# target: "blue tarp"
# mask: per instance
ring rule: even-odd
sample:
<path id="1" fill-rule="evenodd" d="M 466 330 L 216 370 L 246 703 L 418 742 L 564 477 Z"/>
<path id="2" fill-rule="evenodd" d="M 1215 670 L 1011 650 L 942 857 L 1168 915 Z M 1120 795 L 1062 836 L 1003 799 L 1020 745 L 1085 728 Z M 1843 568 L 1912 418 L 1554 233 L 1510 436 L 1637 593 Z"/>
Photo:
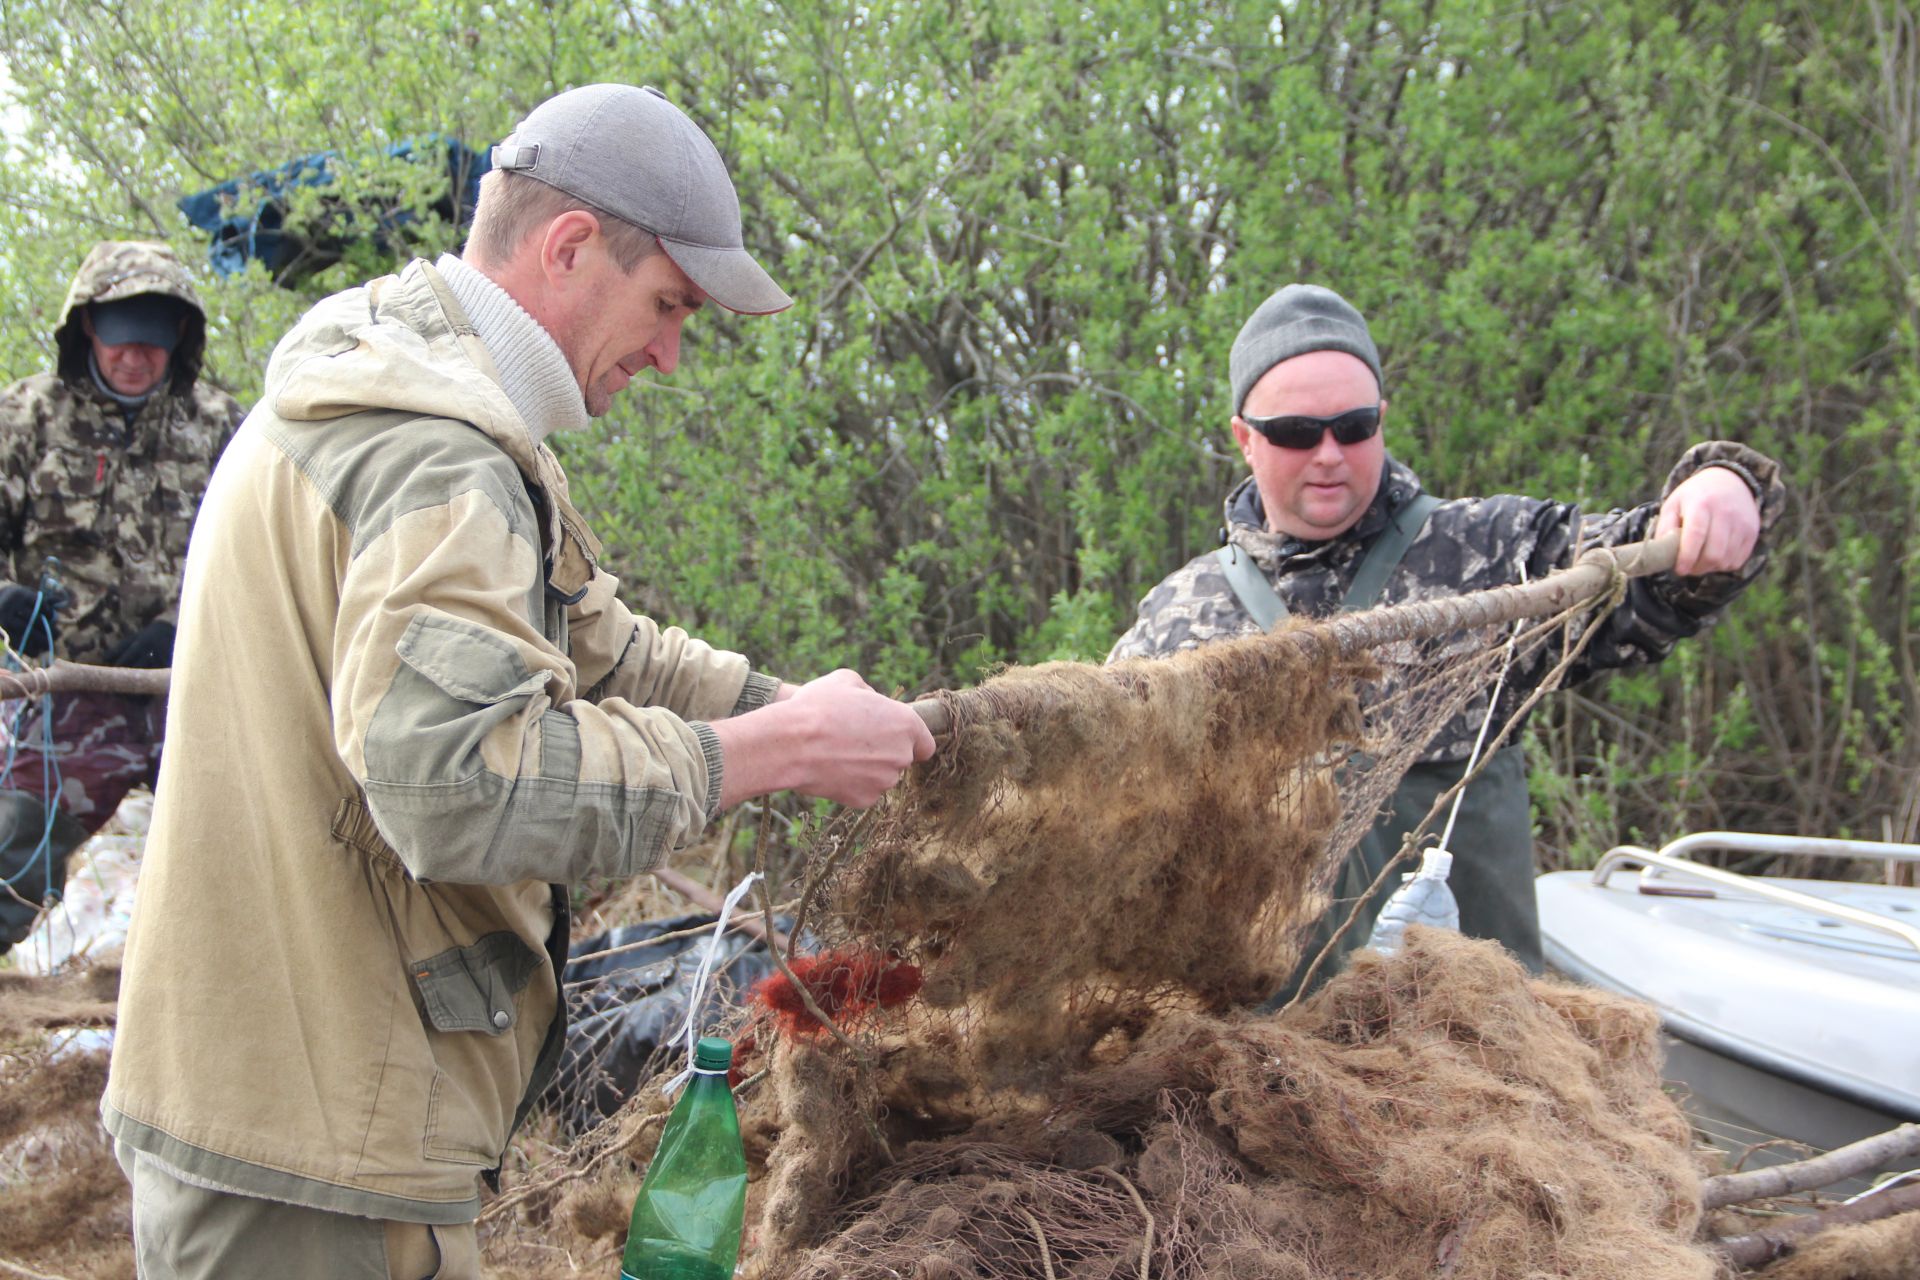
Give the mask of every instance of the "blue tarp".
<path id="1" fill-rule="evenodd" d="M 332 167 L 342 156 L 331 149 L 303 156 L 275 169 L 260 171 L 181 198 L 176 204 L 190 222 L 210 235 L 209 259 L 216 272 L 226 277 L 244 272 L 249 260 L 259 260 L 281 283 L 288 284 L 339 259 L 343 244 L 336 238 L 320 237 L 285 228 L 285 194 L 298 187 L 327 188 L 336 181 Z M 448 182 L 447 195 L 433 207 L 443 216 L 466 223 L 477 201 L 480 179 L 490 166 L 487 158 L 456 140 L 434 134 L 385 148 L 385 155 L 419 161 L 444 153 Z M 411 212 L 378 213 L 373 238 L 384 243 L 384 231 L 411 221 Z"/>

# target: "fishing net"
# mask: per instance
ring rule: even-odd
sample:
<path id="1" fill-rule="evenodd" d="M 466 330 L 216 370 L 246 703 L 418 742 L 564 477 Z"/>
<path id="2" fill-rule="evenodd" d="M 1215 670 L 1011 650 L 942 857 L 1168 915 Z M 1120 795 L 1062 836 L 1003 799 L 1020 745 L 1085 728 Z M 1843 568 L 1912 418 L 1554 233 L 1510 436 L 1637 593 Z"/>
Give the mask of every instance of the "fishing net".
<path id="1" fill-rule="evenodd" d="M 1315 995 L 1273 1014 L 1256 1010 L 1302 963 L 1303 938 L 1326 911 L 1341 864 L 1436 732 L 1456 719 L 1489 723 L 1483 757 L 1582 653 L 1602 605 L 1625 589 L 1621 565 L 1604 559 L 1581 585 L 1549 582 L 1313 623 L 1150 661 L 1020 668 L 941 701 L 944 747 L 879 809 L 825 831 L 815 843 L 793 930 L 816 940 L 803 970 L 785 961 L 739 1028 L 742 1118 L 755 1175 L 748 1267 L 764 1277 L 1545 1275 L 1709 1277 L 1714 1265 L 1693 1243 L 1700 1202 L 1687 1124 L 1661 1091 L 1653 1016 L 1621 1000 L 1533 981 L 1496 945 L 1416 932 L 1400 956 L 1363 958 Z M 666 1101 L 646 1092 L 606 1147 L 644 1157 Z"/>
<path id="2" fill-rule="evenodd" d="M 113 1023 L 119 972 L 117 962 L 79 963 L 55 978 L 0 971 L 0 1274 L 58 1275 L 64 1280 L 100 1280 L 132 1274 L 128 1190 L 97 1115 L 107 1071 L 107 1054 L 96 1042 L 98 1032 Z"/>
<path id="3" fill-rule="evenodd" d="M 1519 608 L 1503 593 L 1346 618 L 1155 662 L 1018 669 L 941 702 L 946 748 L 878 811 L 822 830 L 799 885 L 792 935 L 807 937 L 731 1028 L 751 1184 L 746 1270 L 761 1277 L 1531 1277 L 1711 1277 L 1718 1264 L 1696 1243 L 1701 1197 L 1686 1122 L 1661 1091 L 1653 1015 L 1629 1001 L 1530 979 L 1498 946 L 1414 929 L 1393 958 L 1365 952 L 1316 994 L 1274 1013 L 1255 1007 L 1297 969 L 1306 931 L 1334 902 L 1334 873 L 1436 729 L 1454 719 L 1490 725 L 1483 755 L 1574 662 L 1591 635 L 1591 604 L 1618 596 L 1622 567 L 1606 562 L 1578 590 L 1541 583 Z M 59 978 L 0 982 L 0 1208 L 0 1270 L 78 1278 L 127 1272 L 126 1191 L 93 1114 L 106 1062 L 47 1033 L 110 1024 L 113 969 L 104 964 Z M 490 1274 L 527 1280 L 608 1270 L 668 1099 L 647 1087 L 611 1122 L 574 1141 L 551 1118 L 522 1137 L 480 1225 Z M 1904 1235 L 1852 1241 L 1851 1268 L 1867 1249 L 1894 1277 Z"/>

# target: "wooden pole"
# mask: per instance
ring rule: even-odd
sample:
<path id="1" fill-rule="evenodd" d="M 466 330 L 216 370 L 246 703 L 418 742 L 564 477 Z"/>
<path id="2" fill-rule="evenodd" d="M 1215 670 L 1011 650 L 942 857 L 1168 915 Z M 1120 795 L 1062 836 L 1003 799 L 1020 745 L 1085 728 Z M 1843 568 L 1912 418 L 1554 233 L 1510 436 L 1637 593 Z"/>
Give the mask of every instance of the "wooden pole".
<path id="1" fill-rule="evenodd" d="M 1783 1196 L 1828 1185 L 1910 1156 L 1920 1155 L 1920 1124 L 1907 1124 L 1809 1159 L 1709 1178 L 1702 1184 L 1702 1205 L 1709 1210 L 1769 1197 Z"/>
<path id="2" fill-rule="evenodd" d="M 165 695 L 170 684 L 170 668 L 152 669 L 97 666 L 58 660 L 48 667 L 32 668 L 20 672 L 0 671 L 0 699 L 40 696 L 47 693 L 98 692 L 145 696 Z"/>
<path id="3" fill-rule="evenodd" d="M 1277 644 L 1328 642 L 1344 657 L 1397 641 L 1429 638 L 1453 631 L 1493 627 L 1521 620 L 1548 617 L 1599 601 L 1622 578 L 1634 578 L 1673 570 L 1680 541 L 1677 533 L 1655 540 L 1588 549 L 1572 566 L 1534 582 L 1340 615 L 1316 630 L 1282 632 L 1272 637 Z M 948 736 L 952 728 L 951 702 L 967 699 L 968 692 L 962 691 L 911 703 L 936 737 Z"/>
<path id="4" fill-rule="evenodd" d="M 1751 1268 L 1776 1259 L 1798 1247 L 1808 1237 L 1829 1228 L 1877 1220 L 1908 1212 L 1920 1211 L 1920 1184 L 1908 1184 L 1877 1192 L 1836 1208 L 1817 1213 L 1783 1218 L 1759 1232 L 1717 1240 L 1712 1246 L 1736 1266 Z"/>

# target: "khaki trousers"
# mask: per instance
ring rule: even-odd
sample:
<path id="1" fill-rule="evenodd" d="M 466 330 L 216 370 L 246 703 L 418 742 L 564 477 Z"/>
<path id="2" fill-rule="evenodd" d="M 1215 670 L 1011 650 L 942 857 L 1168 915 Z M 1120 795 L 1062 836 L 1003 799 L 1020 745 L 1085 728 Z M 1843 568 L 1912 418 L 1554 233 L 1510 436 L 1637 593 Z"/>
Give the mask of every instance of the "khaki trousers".
<path id="1" fill-rule="evenodd" d="M 362 1218 L 238 1194 L 208 1190 L 179 1180 L 145 1154 L 123 1143 L 116 1143 L 116 1156 L 133 1187 L 133 1232 L 139 1280 L 225 1280 L 245 1276 L 274 1276 L 278 1280 L 481 1280 L 475 1224 L 439 1226 Z"/>

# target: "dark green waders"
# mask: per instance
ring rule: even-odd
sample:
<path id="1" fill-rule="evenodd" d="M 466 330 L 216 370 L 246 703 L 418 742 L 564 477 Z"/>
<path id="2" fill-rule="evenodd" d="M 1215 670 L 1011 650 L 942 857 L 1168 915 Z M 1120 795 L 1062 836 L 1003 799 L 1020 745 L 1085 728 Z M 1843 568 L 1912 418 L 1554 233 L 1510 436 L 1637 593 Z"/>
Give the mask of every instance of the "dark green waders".
<path id="1" fill-rule="evenodd" d="M 1463 935 L 1491 939 L 1503 943 L 1532 972 L 1541 972 L 1543 963 L 1537 908 L 1534 897 L 1534 856 L 1524 752 L 1517 744 L 1500 748 L 1465 792 L 1449 843 L 1454 859 L 1448 880 L 1459 906 Z M 1389 809 L 1349 855 L 1334 886 L 1335 903 L 1314 927 L 1302 952 L 1301 967 L 1274 1001 L 1282 1004 L 1298 990 L 1304 971 L 1376 877 L 1439 797 L 1465 774 L 1465 761 L 1415 764 L 1392 795 Z M 1313 989 L 1339 970 L 1343 958 L 1366 942 L 1376 917 L 1401 879 L 1396 871 L 1360 907 L 1357 918 L 1313 977 Z M 1444 810 L 1431 825 L 1424 848 L 1435 844 L 1446 823 Z M 1420 865 L 1417 853 L 1401 864 L 1399 871 L 1412 872 Z"/>
<path id="2" fill-rule="evenodd" d="M 1512 743 L 1493 754 L 1477 779 L 1465 790 L 1448 845 L 1455 856 L 1448 881 L 1459 904 L 1462 934 L 1501 941 L 1532 972 L 1541 972 L 1543 961 L 1533 883 L 1534 871 L 1530 808 L 1523 750 Z M 1282 1004 L 1299 990 L 1309 965 L 1359 902 L 1358 916 L 1313 976 L 1315 989 L 1339 969 L 1343 957 L 1366 943 L 1376 916 L 1401 881 L 1393 874 L 1368 898 L 1367 889 L 1440 796 L 1466 774 L 1466 762 L 1416 763 L 1402 779 L 1386 812 L 1350 854 L 1333 887 L 1334 904 L 1309 935 L 1296 973 L 1267 1006 Z M 1386 581 L 1441 500 L 1422 493 L 1398 512 L 1366 553 L 1342 604 L 1342 612 L 1371 608 Z M 1216 553 L 1239 602 L 1268 631 L 1289 615 L 1284 603 L 1251 559 L 1229 545 Z M 1430 847 L 1447 826 L 1444 812 L 1430 826 Z M 1400 870 L 1416 871 L 1420 860 L 1412 855 Z"/>

